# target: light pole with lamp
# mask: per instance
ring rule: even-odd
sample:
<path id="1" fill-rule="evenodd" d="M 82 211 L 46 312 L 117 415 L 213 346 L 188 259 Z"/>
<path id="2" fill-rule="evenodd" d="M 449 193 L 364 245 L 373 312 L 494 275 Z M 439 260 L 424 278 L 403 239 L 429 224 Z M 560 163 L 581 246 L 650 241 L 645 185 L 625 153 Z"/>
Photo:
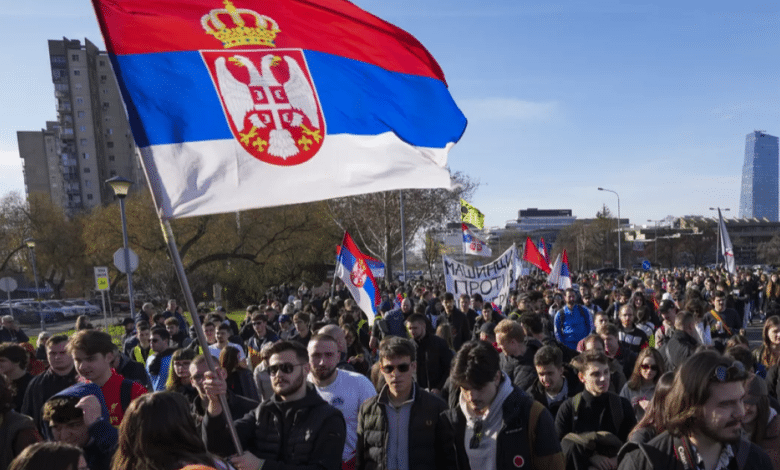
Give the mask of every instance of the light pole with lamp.
<path id="1" fill-rule="evenodd" d="M 719 218 L 716 227 L 716 232 L 717 234 L 715 252 L 715 265 L 717 270 L 718 258 L 720 246 L 720 233 Z M 730 208 L 714 208 L 710 207 L 709 210 L 714 211 L 730 211 Z"/>
<path id="2" fill-rule="evenodd" d="M 127 277 L 128 294 L 131 318 L 135 319 L 135 312 L 132 279 L 132 270 L 130 264 L 130 259 L 128 243 L 128 235 L 125 208 L 125 199 L 133 182 L 120 176 L 116 176 L 105 181 L 112 189 L 115 195 L 120 200 L 120 211 L 121 215 L 123 239 L 125 272 Z"/>
<path id="3" fill-rule="evenodd" d="M 45 326 L 45 322 L 44 313 L 41 308 L 40 301 L 40 292 L 37 271 L 35 253 L 35 245 L 36 243 L 34 239 L 28 237 L 24 242 L 29 250 L 31 257 L 31 262 L 33 269 L 34 279 L 36 291 L 36 300 L 38 304 L 38 308 L 40 319 L 40 327 L 41 331 L 46 331 Z"/>
<path id="4" fill-rule="evenodd" d="M 610 192 L 616 195 L 618 204 L 618 221 L 617 219 L 618 227 L 618 246 L 619 264 L 618 268 L 622 270 L 622 233 L 620 217 L 620 200 L 619 195 L 616 191 L 599 187 L 598 190 L 603 191 Z"/>

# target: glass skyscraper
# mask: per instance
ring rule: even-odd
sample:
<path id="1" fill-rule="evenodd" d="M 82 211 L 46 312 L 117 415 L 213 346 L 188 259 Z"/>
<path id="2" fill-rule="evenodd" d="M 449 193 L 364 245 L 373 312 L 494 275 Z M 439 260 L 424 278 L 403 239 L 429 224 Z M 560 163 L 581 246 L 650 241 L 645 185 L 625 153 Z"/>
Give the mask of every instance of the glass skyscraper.
<path id="1" fill-rule="evenodd" d="M 768 135 L 761 131 L 755 131 L 746 137 L 745 157 L 743 167 L 739 214 L 739 218 L 765 218 L 771 221 L 778 221 L 778 194 L 780 190 L 778 176 L 778 170 L 780 162 L 778 151 L 778 137 Z"/>

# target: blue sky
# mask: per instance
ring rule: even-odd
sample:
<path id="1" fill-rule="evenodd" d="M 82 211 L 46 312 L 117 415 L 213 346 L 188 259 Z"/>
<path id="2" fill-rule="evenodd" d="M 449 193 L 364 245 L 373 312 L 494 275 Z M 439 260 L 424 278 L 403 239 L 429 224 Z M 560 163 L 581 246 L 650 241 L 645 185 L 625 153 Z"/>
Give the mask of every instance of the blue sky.
<path id="1" fill-rule="evenodd" d="M 501 226 L 524 208 L 570 208 L 578 218 L 592 217 L 605 202 L 615 213 L 617 206 L 614 194 L 596 191 L 600 185 L 620 193 L 621 215 L 637 223 L 670 215 L 707 214 L 709 206 L 729 207 L 736 216 L 746 134 L 759 129 L 776 136 L 780 131 L 780 11 L 778 3 L 745 1 L 634 2 L 630 1 L 554 2 L 493 1 L 481 6 L 466 0 L 355 0 L 358 5 L 414 34 L 440 62 L 455 100 L 470 121 L 464 137 L 450 153 L 450 168 L 468 173 L 481 184 L 472 202 L 486 214 L 487 225 Z M 56 116 L 46 40 L 65 37 L 103 44 L 89 0 L 38 1 L 6 5 L 0 19 L 3 67 L 0 73 L 0 195 L 12 190 L 24 191 L 15 131 L 39 129 Z"/>

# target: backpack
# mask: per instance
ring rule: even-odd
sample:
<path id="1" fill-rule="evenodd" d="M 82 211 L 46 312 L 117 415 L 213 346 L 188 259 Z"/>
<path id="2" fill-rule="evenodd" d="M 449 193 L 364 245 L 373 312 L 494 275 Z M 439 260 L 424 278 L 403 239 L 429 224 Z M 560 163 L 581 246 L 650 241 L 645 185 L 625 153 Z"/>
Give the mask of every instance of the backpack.
<path id="1" fill-rule="evenodd" d="M 120 404 L 123 411 L 127 410 L 132 400 L 132 386 L 134 381 L 127 379 L 123 379 L 120 388 Z"/>

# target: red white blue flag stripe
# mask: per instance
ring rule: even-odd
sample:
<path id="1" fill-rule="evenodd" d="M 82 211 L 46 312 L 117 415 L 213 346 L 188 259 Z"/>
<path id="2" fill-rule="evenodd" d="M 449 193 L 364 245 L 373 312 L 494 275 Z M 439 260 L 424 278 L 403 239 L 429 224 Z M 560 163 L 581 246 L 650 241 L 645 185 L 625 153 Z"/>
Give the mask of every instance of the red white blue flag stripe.
<path id="1" fill-rule="evenodd" d="M 125 102 L 133 134 L 158 206 L 165 219 L 305 202 L 390 189 L 452 187 L 446 163 L 449 150 L 465 131 L 466 119 L 451 98 L 441 69 L 427 50 L 410 34 L 366 12 L 345 0 L 290 0 L 280 1 L 236 0 L 92 0 Z M 227 46 L 218 34 L 242 34 L 238 28 L 257 28 L 276 32 L 268 43 Z M 267 140 L 275 133 L 293 133 L 287 147 L 276 147 Z M 294 83 L 303 86 L 306 106 L 293 102 L 297 95 L 286 88 Z M 264 57 L 273 57 L 273 74 L 264 70 Z M 251 133 L 244 129 L 245 117 L 254 123 Z M 229 14 L 237 12 L 238 25 Z"/>

